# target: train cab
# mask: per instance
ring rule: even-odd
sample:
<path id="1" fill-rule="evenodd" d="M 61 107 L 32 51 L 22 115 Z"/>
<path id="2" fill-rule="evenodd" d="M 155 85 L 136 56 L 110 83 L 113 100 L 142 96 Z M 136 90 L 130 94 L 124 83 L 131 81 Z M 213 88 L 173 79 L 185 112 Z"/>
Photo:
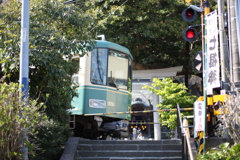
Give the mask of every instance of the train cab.
<path id="1" fill-rule="evenodd" d="M 73 59 L 79 63 L 79 71 L 73 77 L 73 83 L 76 88 L 77 96 L 73 98 L 72 105 L 71 115 L 74 115 L 74 122 L 82 127 L 79 128 L 85 128 L 80 132 L 95 132 L 101 131 L 114 132 L 117 130 L 127 131 L 128 122 L 131 118 L 131 114 L 120 114 L 104 115 L 105 113 L 124 112 L 131 110 L 131 101 L 132 79 L 132 55 L 128 49 L 120 45 L 110 42 L 101 40 L 97 40 L 91 52 L 88 52 L 84 57 L 74 56 Z M 83 116 L 86 114 L 93 114 L 96 113 L 102 113 L 102 115 L 94 116 Z M 94 130 L 93 127 L 98 128 L 98 131 Z"/>

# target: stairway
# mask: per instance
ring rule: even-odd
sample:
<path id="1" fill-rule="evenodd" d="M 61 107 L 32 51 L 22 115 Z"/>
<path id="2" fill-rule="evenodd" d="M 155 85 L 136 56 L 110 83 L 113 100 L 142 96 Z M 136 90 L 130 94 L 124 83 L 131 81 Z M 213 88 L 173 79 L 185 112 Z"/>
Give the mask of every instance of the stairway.
<path id="1" fill-rule="evenodd" d="M 77 151 L 75 152 L 75 156 L 74 160 L 181 160 L 181 142 L 178 140 L 156 140 L 158 141 L 152 140 L 80 140 L 77 146 Z"/>

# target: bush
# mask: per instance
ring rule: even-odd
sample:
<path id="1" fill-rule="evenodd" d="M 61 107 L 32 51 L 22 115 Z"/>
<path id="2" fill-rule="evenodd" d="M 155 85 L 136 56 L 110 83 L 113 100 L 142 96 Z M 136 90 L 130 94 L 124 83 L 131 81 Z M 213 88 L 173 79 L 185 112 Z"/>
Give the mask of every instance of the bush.
<path id="1" fill-rule="evenodd" d="M 47 118 L 42 112 L 38 111 L 43 108 L 42 104 L 38 105 L 36 100 L 28 100 L 28 102 L 26 105 L 26 99 L 23 101 L 21 101 L 22 95 L 19 91 L 19 85 L 16 83 L 5 84 L 7 83 L 1 83 L 0 88 L 0 146 L 0 159 L 5 160 L 22 159 L 23 154 L 20 149 L 24 147 L 29 149 L 29 154 L 34 154 L 34 150 L 36 149 L 37 145 L 29 141 L 28 136 L 33 135 L 37 133 L 36 128 L 42 120 Z"/>
<path id="2" fill-rule="evenodd" d="M 70 132 L 69 125 L 63 126 L 59 124 L 61 123 L 57 123 L 52 120 L 48 120 L 43 123 L 36 129 L 39 133 L 37 134 L 32 136 L 33 140 L 39 143 L 40 145 L 38 146 L 42 149 L 40 150 L 38 150 L 35 155 L 32 156 L 32 159 L 37 160 L 53 160 L 60 159 L 65 144 L 68 137 L 72 136 L 72 134 L 74 133 Z"/>
<path id="3" fill-rule="evenodd" d="M 197 156 L 197 160 L 239 160 L 240 158 L 240 144 L 236 144 L 230 147 L 230 144 L 228 143 L 224 143 L 218 146 L 220 147 L 216 149 L 211 149 L 204 154 L 200 155 Z"/>

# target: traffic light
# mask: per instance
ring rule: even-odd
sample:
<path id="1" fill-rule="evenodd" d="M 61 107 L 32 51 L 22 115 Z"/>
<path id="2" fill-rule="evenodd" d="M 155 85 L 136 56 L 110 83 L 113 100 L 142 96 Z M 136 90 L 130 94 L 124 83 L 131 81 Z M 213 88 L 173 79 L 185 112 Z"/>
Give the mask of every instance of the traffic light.
<path id="1" fill-rule="evenodd" d="M 202 9 L 196 6 L 192 5 L 189 6 L 189 7 L 183 10 L 182 15 L 183 20 L 187 22 L 192 22 L 196 20 L 197 18 L 197 12 L 202 12 Z M 182 34 L 183 38 L 188 42 L 192 42 L 196 40 L 197 40 L 198 36 L 198 32 L 197 31 L 194 27 L 200 26 L 201 25 L 197 25 L 193 26 L 190 26 L 185 29 L 184 30 Z"/>
<path id="2" fill-rule="evenodd" d="M 197 18 L 197 13 L 194 9 L 190 8 L 186 8 L 182 13 L 182 18 L 187 22 L 192 22 L 196 20 Z"/>
<path id="3" fill-rule="evenodd" d="M 198 33 L 196 29 L 194 28 L 189 27 L 185 29 L 182 34 L 183 38 L 188 42 L 192 42 L 195 41 L 198 37 Z"/>

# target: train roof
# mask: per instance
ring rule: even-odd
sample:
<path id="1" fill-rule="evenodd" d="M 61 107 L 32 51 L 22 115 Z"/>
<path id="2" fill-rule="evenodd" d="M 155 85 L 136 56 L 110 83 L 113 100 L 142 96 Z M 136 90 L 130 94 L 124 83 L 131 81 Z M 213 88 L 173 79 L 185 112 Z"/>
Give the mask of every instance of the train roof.
<path id="1" fill-rule="evenodd" d="M 96 40 L 96 42 L 94 46 L 94 48 L 109 48 L 119 51 L 126 53 L 131 56 L 132 60 L 133 58 L 129 50 L 130 49 L 126 49 L 128 48 L 122 46 L 115 43 L 114 43 L 107 41 L 100 40 Z"/>

